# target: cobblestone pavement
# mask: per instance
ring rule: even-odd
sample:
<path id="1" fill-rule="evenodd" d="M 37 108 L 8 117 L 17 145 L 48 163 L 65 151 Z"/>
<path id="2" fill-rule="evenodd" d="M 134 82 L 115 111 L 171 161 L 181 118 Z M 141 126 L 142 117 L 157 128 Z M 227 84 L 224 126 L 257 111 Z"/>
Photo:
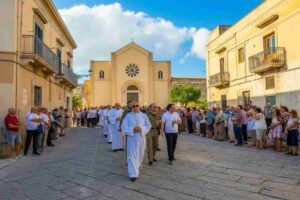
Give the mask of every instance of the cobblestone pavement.
<path id="1" fill-rule="evenodd" d="M 249 147 L 235 147 L 231 144 L 217 142 L 210 139 L 185 134 L 180 136 L 177 151 L 177 161 L 171 166 L 167 165 L 165 139 L 161 138 L 161 145 L 162 151 L 158 153 L 159 162 L 153 166 L 149 166 L 145 158 L 140 178 L 134 183 L 129 182 L 123 152 L 113 153 L 106 141 L 99 133 L 99 129 L 76 128 L 69 131 L 66 137 L 56 141 L 56 148 L 50 148 L 40 157 L 31 156 L 23 157 L 0 168 L 0 200 L 8 199 L 25 200 L 33 199 L 44 200 L 62 199 L 66 200 L 77 199 L 101 200 L 116 199 L 140 200 L 145 199 L 220 199 L 224 200 L 243 199 L 263 200 L 274 199 L 300 199 L 300 157 L 291 157 L 268 150 L 259 150 Z"/>

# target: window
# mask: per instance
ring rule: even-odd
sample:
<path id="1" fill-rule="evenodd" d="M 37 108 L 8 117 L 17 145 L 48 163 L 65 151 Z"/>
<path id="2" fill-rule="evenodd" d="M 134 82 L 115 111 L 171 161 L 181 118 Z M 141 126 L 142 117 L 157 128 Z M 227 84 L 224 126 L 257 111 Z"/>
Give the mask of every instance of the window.
<path id="1" fill-rule="evenodd" d="M 158 73 L 158 79 L 163 79 L 163 73 L 164 72 L 160 71 Z"/>
<path id="2" fill-rule="evenodd" d="M 71 61 L 69 60 L 67 60 L 67 66 L 70 70 L 71 68 Z"/>
<path id="3" fill-rule="evenodd" d="M 225 95 L 221 95 L 221 102 L 222 108 L 226 108 L 227 106 L 227 96 Z"/>
<path id="4" fill-rule="evenodd" d="M 59 48 L 57 48 L 57 54 L 59 67 L 60 73 L 63 73 L 62 65 L 61 64 L 62 60 L 61 56 L 62 58 L 61 53 L 61 49 Z"/>
<path id="5" fill-rule="evenodd" d="M 224 65 L 224 58 L 221 58 L 220 61 L 220 72 L 221 74 L 225 72 Z"/>
<path id="6" fill-rule="evenodd" d="M 272 33 L 264 37 L 264 48 L 266 52 L 266 54 L 271 54 L 275 53 L 276 49 L 275 50 L 276 44 L 276 40 L 275 33 Z"/>
<path id="7" fill-rule="evenodd" d="M 270 103 L 272 105 L 270 106 L 276 105 L 276 96 L 270 96 L 266 97 L 266 103 Z"/>
<path id="8" fill-rule="evenodd" d="M 129 77 L 134 77 L 138 75 L 140 70 L 139 71 L 139 67 L 135 64 L 130 64 L 126 67 L 125 72 Z"/>
<path id="9" fill-rule="evenodd" d="M 34 41 L 35 42 L 34 47 L 35 53 L 42 56 L 43 54 L 43 30 L 41 26 L 37 23 L 35 23 L 35 34 L 34 32 L 35 36 Z"/>
<path id="10" fill-rule="evenodd" d="M 100 79 L 104 79 L 104 71 L 100 71 L 99 73 L 99 77 Z"/>
<path id="11" fill-rule="evenodd" d="M 41 40 L 42 42 L 43 40 L 43 30 L 41 26 L 37 23 L 35 23 L 35 37 Z"/>
<path id="12" fill-rule="evenodd" d="M 42 105 L 42 88 L 37 86 L 34 86 L 34 106 L 38 107 L 38 106 Z"/>
<path id="13" fill-rule="evenodd" d="M 250 98 L 250 91 L 246 91 L 242 93 L 243 103 L 245 105 L 249 105 L 251 101 Z"/>
<path id="14" fill-rule="evenodd" d="M 238 48 L 238 61 L 239 63 L 243 63 L 245 60 L 245 49 L 244 48 L 240 48 L 239 50 Z"/>
<path id="15" fill-rule="evenodd" d="M 70 97 L 67 97 L 66 100 L 66 108 L 69 109 L 71 108 L 69 108 L 70 104 Z"/>
<path id="16" fill-rule="evenodd" d="M 267 77 L 266 80 L 266 89 L 274 89 L 275 87 L 275 77 L 273 76 L 271 77 Z"/>

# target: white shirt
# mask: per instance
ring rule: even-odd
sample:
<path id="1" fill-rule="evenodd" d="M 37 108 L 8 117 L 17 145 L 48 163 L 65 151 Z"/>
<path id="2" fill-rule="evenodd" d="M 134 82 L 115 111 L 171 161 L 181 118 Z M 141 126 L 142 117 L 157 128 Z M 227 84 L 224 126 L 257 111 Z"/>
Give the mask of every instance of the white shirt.
<path id="1" fill-rule="evenodd" d="M 38 122 L 34 122 L 30 120 L 37 119 L 41 119 L 41 116 L 35 113 L 27 113 L 26 118 L 26 124 L 27 130 L 37 130 L 39 124 L 41 123 Z"/>
<path id="2" fill-rule="evenodd" d="M 291 116 L 287 123 L 287 127 L 290 126 L 294 123 L 298 123 L 298 119 L 297 118 L 293 118 Z M 298 129 L 296 125 L 294 128 L 290 128 L 289 130 L 297 130 Z"/>
<path id="3" fill-rule="evenodd" d="M 162 120 L 165 124 L 165 133 L 178 133 L 178 124 L 173 124 L 173 121 L 177 120 L 181 120 L 180 116 L 177 112 L 173 112 L 172 114 L 168 111 L 169 112 L 165 112 L 162 117 Z"/>
<path id="4" fill-rule="evenodd" d="M 49 118 L 48 115 L 47 115 L 43 113 L 40 114 L 40 115 L 44 123 L 42 124 L 45 124 L 49 122 Z"/>
<path id="5" fill-rule="evenodd" d="M 96 118 L 97 116 L 97 110 L 93 110 L 95 109 L 91 110 L 90 109 L 89 115 L 90 113 L 90 118 Z"/>

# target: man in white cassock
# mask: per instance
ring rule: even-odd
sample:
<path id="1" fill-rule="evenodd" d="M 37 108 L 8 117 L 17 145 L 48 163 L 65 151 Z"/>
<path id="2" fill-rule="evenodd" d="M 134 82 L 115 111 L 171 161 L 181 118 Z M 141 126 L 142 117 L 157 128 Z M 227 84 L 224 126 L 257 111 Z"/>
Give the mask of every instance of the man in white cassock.
<path id="1" fill-rule="evenodd" d="M 99 125 L 102 129 L 103 126 L 103 123 L 101 122 L 103 122 L 101 118 L 102 118 L 103 113 L 103 109 L 101 106 L 100 109 L 98 111 L 99 120 L 98 121 L 98 127 Z"/>
<path id="2" fill-rule="evenodd" d="M 107 109 L 107 115 L 106 113 L 107 123 L 107 140 L 109 144 L 112 144 L 112 138 L 113 126 L 111 122 L 110 121 L 110 117 L 108 116 L 112 115 L 112 113 L 114 109 L 115 108 L 113 108 L 109 105 Z"/>
<path id="3" fill-rule="evenodd" d="M 127 136 L 127 155 L 128 173 L 129 177 L 132 182 L 136 181 L 139 174 L 139 169 L 143 161 L 145 151 L 146 143 L 146 136 L 152 127 L 148 117 L 140 111 L 140 104 L 136 101 L 132 101 L 132 112 L 128 113 L 124 119 L 121 126 L 123 131 Z"/>
<path id="4" fill-rule="evenodd" d="M 101 119 L 102 121 L 102 127 L 103 125 L 102 131 L 102 133 L 106 138 L 108 134 L 108 124 L 107 115 L 108 111 L 106 106 L 103 110 Z"/>
<path id="5" fill-rule="evenodd" d="M 114 109 L 111 110 L 108 117 L 109 117 L 109 121 L 112 126 L 112 150 L 115 152 L 124 150 L 123 149 L 123 138 L 122 133 L 120 129 L 120 122 L 123 111 L 119 103 L 116 103 Z"/>

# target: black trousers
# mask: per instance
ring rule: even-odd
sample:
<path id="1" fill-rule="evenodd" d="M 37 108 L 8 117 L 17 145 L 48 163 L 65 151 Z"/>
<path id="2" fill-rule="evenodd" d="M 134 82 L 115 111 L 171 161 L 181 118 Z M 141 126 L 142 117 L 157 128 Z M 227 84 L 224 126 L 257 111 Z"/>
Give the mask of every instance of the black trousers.
<path id="1" fill-rule="evenodd" d="M 166 133 L 165 136 L 166 134 L 167 145 L 168 155 L 169 161 L 173 161 L 174 159 L 174 154 L 176 147 L 178 135 L 178 133 Z"/>
<path id="2" fill-rule="evenodd" d="M 39 132 L 36 130 L 27 130 L 26 143 L 25 141 L 24 155 L 26 155 L 30 146 L 31 142 L 32 139 L 33 141 L 33 154 L 37 154 L 37 148 L 38 140 Z"/>
<path id="3" fill-rule="evenodd" d="M 52 136 L 55 132 L 55 130 L 51 127 L 50 126 L 47 138 L 47 146 L 53 145 L 52 144 Z"/>
<path id="4" fill-rule="evenodd" d="M 242 125 L 242 131 L 243 139 L 246 143 L 247 139 L 247 125 Z"/>
<path id="5" fill-rule="evenodd" d="M 84 126 L 85 124 L 85 119 L 83 118 L 81 118 L 81 126 Z"/>
<path id="6" fill-rule="evenodd" d="M 91 118 L 91 122 L 93 128 L 94 127 L 97 125 L 96 120 L 98 118 Z"/>
<path id="7" fill-rule="evenodd" d="M 190 119 L 187 120 L 189 133 L 192 134 L 193 132 L 193 124 L 192 120 L 188 120 Z"/>
<path id="8" fill-rule="evenodd" d="M 267 135 L 269 133 L 271 124 L 272 124 L 272 118 L 267 118 L 265 119 L 267 126 Z"/>

